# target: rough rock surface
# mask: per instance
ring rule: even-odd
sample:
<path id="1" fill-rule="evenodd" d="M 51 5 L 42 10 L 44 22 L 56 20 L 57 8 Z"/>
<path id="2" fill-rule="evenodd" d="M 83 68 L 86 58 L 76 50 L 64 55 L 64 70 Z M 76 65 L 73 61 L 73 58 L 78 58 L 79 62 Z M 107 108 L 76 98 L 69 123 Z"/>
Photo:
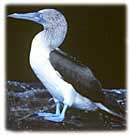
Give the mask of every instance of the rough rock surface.
<path id="1" fill-rule="evenodd" d="M 34 113 L 39 110 L 44 111 L 54 112 L 55 111 L 55 107 L 54 103 L 51 99 L 51 97 L 47 91 L 45 89 L 40 83 L 24 83 L 13 81 L 7 81 L 6 89 L 6 125 L 7 129 L 12 130 L 40 130 L 44 131 L 57 130 L 66 130 L 70 131 L 75 130 L 122 130 L 126 129 L 126 120 L 123 120 L 115 117 L 105 112 L 99 110 L 94 112 L 88 112 L 77 110 L 78 109 L 69 108 L 66 114 L 65 120 L 63 122 L 59 123 L 52 122 L 44 120 L 43 118 L 36 115 Z M 126 109 L 126 89 L 110 89 L 112 90 L 103 89 L 104 92 L 107 98 L 106 98 L 111 106 L 115 106 L 121 110 L 121 114 L 125 117 Z"/>

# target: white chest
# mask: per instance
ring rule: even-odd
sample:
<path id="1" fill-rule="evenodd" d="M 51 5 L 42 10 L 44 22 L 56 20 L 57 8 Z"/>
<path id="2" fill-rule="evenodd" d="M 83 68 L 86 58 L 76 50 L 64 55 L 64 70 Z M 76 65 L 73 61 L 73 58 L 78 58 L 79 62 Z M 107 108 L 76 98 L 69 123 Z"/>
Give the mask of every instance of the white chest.
<path id="1" fill-rule="evenodd" d="M 64 87 L 65 83 L 64 80 L 61 79 L 57 74 L 55 70 L 51 64 L 49 58 L 49 54 L 51 51 L 51 49 L 47 48 L 47 45 L 45 41 L 40 38 L 40 35 L 38 35 L 33 39 L 32 43 L 32 47 L 30 53 L 30 64 L 34 72 L 38 78 L 43 84 L 51 94 L 52 95 L 60 100 L 63 100 L 63 95 L 61 86 L 62 87 Z"/>
<path id="2" fill-rule="evenodd" d="M 38 78 L 43 84 L 50 93 L 51 95 L 57 99 L 62 102 L 64 102 L 70 105 L 72 104 L 75 93 L 75 91 L 73 87 L 68 83 L 63 80 L 57 73 L 57 72 L 53 67 L 50 62 L 49 58 L 49 54 L 51 51 L 47 45 L 45 40 L 42 40 L 39 35 L 33 39 L 32 46 L 30 54 L 30 64 L 34 72 Z"/>

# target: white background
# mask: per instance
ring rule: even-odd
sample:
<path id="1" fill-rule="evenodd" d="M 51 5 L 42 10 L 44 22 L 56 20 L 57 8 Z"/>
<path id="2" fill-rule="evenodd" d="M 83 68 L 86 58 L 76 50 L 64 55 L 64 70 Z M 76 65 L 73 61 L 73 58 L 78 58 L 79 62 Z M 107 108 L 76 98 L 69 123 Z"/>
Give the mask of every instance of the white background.
<path id="1" fill-rule="evenodd" d="M 129 34 L 130 30 L 128 26 L 130 17 L 130 1 L 128 0 L 0 0 L 0 101 L 0 135 L 6 135 L 23 134 L 24 132 L 24 135 L 33 134 L 39 135 L 42 134 L 46 135 L 51 134 L 55 135 L 60 134 L 65 134 L 69 135 L 74 134 L 85 134 L 90 135 L 88 134 L 98 135 L 96 134 L 105 135 L 110 135 L 108 134 L 115 135 L 126 135 L 130 134 L 129 127 L 129 117 L 128 115 L 127 118 L 128 122 L 127 123 L 127 130 L 123 131 L 113 131 L 115 132 L 108 131 L 102 132 L 104 131 L 96 131 L 92 132 L 92 131 L 77 132 L 72 131 L 74 132 L 40 132 L 28 131 L 20 132 L 22 131 L 17 132 L 6 130 L 5 125 L 5 91 L 5 83 L 4 85 L 5 80 L 6 68 L 5 64 L 6 60 L 5 55 L 6 57 L 6 46 L 5 42 L 6 36 L 5 29 L 6 19 L 5 12 L 5 8 L 7 4 L 47 4 L 126 4 L 127 6 L 127 12 L 126 35 L 126 42 L 127 48 L 126 46 L 127 62 L 127 67 L 126 71 L 127 79 L 127 89 L 129 89 L 129 76 L 130 78 L 128 70 L 130 66 L 129 65 L 130 61 L 129 58 L 130 54 L 128 53 L 130 49 L 129 45 L 130 41 L 130 39 Z M 129 100 L 128 102 L 128 114 L 129 116 Z M 128 96 L 129 98 L 129 94 L 128 92 Z"/>

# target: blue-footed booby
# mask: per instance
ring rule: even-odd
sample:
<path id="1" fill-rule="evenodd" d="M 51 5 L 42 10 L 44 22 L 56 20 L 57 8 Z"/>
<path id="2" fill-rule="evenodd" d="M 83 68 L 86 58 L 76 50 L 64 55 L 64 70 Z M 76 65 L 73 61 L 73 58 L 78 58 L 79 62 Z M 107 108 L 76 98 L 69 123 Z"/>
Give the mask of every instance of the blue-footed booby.
<path id="1" fill-rule="evenodd" d="M 63 14 L 55 9 L 43 9 L 36 12 L 28 13 L 14 13 L 7 16 L 14 18 L 29 20 L 37 23 L 43 26 L 45 28 L 35 36 L 32 41 L 31 49 L 30 54 L 30 64 L 32 69 L 37 77 L 42 83 L 46 88 L 53 98 L 56 105 L 56 113 L 37 112 L 37 115 L 41 116 L 46 120 L 57 122 L 61 122 L 64 120 L 66 111 L 68 107 L 72 107 L 88 111 L 93 111 L 97 109 L 100 109 L 110 113 L 121 118 L 120 115 L 112 111 L 103 105 L 103 101 L 104 95 L 102 91 L 101 92 L 102 87 L 100 83 L 93 74 L 91 70 L 87 67 L 67 59 L 67 55 L 58 48 L 63 42 L 66 36 L 67 32 L 67 22 Z M 61 104 L 64 105 L 61 111 Z M 75 79 L 77 86 L 74 82 Z M 70 80 L 66 79 L 70 77 Z M 79 82 L 79 87 L 78 85 Z"/>

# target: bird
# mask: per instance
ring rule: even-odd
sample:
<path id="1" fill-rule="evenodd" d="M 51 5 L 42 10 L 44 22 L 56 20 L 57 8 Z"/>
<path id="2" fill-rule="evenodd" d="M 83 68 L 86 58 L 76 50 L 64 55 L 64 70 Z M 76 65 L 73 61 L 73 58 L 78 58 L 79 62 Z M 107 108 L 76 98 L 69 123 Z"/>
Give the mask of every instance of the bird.
<path id="1" fill-rule="evenodd" d="M 76 61 L 73 61 L 70 57 L 58 47 L 61 46 L 64 41 L 66 37 L 68 28 L 68 24 L 65 16 L 61 12 L 56 9 L 51 9 L 42 9 L 34 12 L 24 13 L 13 13 L 8 15 L 8 17 L 25 20 L 32 21 L 43 26 L 43 30 L 36 34 L 32 40 L 31 48 L 30 52 L 29 61 L 31 67 L 36 76 L 41 82 L 45 87 L 52 97 L 56 105 L 56 109 L 55 113 L 40 112 L 36 112 L 37 115 L 41 117 L 45 120 L 56 122 L 62 122 L 65 118 L 66 112 L 69 107 L 73 107 L 81 110 L 92 111 L 99 109 L 103 110 L 115 116 L 122 118 L 120 115 L 112 111 L 104 105 L 103 100 L 104 102 L 104 94 L 102 91 L 102 86 L 100 82 L 94 75 L 91 70 L 87 66 L 80 64 Z M 61 109 L 61 103 L 63 106 Z"/>

